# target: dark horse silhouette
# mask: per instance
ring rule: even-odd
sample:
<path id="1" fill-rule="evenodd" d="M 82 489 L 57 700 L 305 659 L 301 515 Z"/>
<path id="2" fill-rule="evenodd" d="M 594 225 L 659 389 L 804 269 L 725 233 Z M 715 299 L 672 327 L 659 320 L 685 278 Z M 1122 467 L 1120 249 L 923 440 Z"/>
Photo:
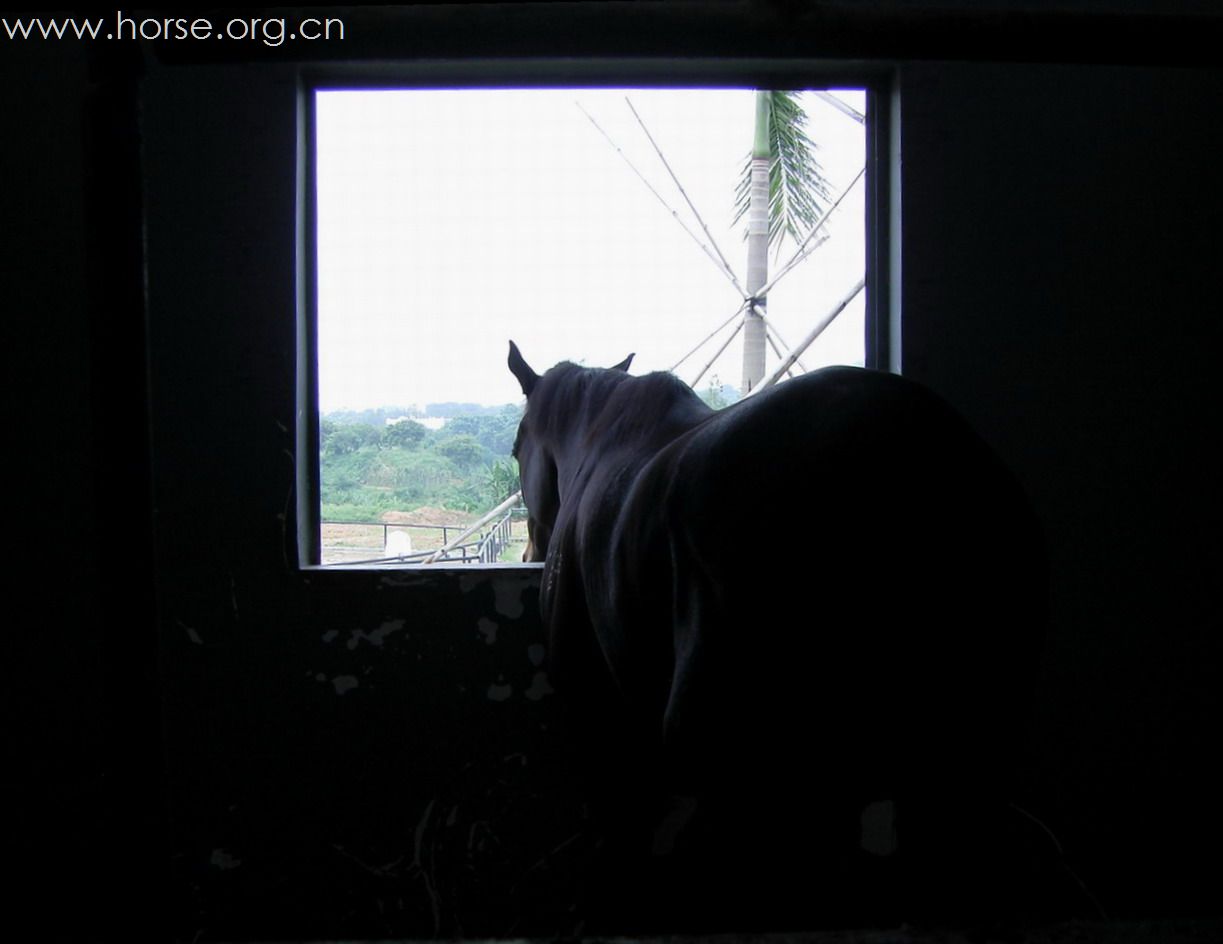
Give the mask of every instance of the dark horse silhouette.
<path id="1" fill-rule="evenodd" d="M 859 922 L 945 902 L 989 902 L 993 860 L 1046 611 L 1045 568 L 1040 529 L 1016 480 L 962 418 L 928 389 L 889 373 L 840 366 L 812 372 L 715 412 L 672 374 L 628 375 L 630 358 L 608 370 L 562 362 L 539 376 L 511 341 L 509 366 L 528 399 L 514 449 L 529 517 L 528 560 L 544 562 L 540 604 L 550 639 L 550 675 L 569 706 L 608 818 L 605 825 L 619 856 L 598 880 L 626 925 L 630 899 L 641 925 L 778 926 L 801 920 Z"/>

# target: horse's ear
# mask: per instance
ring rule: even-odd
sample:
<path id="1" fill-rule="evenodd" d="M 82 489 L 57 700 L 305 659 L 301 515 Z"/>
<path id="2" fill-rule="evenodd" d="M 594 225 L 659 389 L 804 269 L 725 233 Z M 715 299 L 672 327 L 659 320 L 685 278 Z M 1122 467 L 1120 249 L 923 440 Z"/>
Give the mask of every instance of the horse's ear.
<path id="1" fill-rule="evenodd" d="M 627 372 L 632 361 L 636 353 L 631 353 L 622 361 L 610 369 Z"/>
<path id="2" fill-rule="evenodd" d="M 539 379 L 539 375 L 527 364 L 513 340 L 509 342 L 510 348 L 508 362 L 509 369 L 519 381 L 523 394 L 529 397 Z"/>

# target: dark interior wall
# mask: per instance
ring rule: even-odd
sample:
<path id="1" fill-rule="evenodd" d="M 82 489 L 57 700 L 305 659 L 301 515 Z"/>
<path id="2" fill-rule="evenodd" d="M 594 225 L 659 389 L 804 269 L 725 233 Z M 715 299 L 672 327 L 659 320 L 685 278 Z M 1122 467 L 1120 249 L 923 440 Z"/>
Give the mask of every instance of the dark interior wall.
<path id="1" fill-rule="evenodd" d="M 137 937 L 157 924 L 159 877 L 165 873 L 160 712 L 156 686 L 143 300 L 142 296 L 138 145 L 135 125 L 133 48 L 110 58 L 80 43 L 6 42 L 0 48 L 0 209 L 4 296 L 8 477 L 12 541 L 7 557 L 10 722 L 5 740 L 11 852 L 18 864 L 12 900 L 56 936 L 88 938 L 121 919 Z"/>
<path id="2" fill-rule="evenodd" d="M 287 65 L 167 66 L 152 60 L 138 90 L 144 113 L 143 185 L 131 185 L 134 75 L 83 46 L 4 48 L 6 266 L 17 388 L 27 404 L 21 436 L 58 460 L 41 463 L 22 504 L 51 536 L 25 585 L 45 603 L 18 642 L 18 753 L 27 759 L 28 875 L 63 922 L 91 925 L 109 908 L 129 921 L 168 922 L 178 935 L 359 936 L 547 932 L 564 925 L 572 850 L 550 855 L 581 817 L 555 743 L 555 704 L 536 681 L 539 636 L 530 577 L 447 578 L 437 582 L 299 574 L 287 560 L 293 416 L 293 75 Z M 1053 826 L 1098 897 L 1119 916 L 1214 913 L 1219 868 L 1200 856 L 1222 840 L 1211 757 L 1218 728 L 1220 534 L 1217 394 L 1211 390 L 1220 311 L 1212 280 L 1223 192 L 1213 174 L 1223 90 L 1217 70 L 916 62 L 901 66 L 904 368 L 954 401 L 1014 466 L 1036 501 L 1050 541 L 1054 609 L 1025 798 Z M 141 239 L 121 207 L 145 204 L 149 334 L 139 305 L 125 304 Z M 151 617 L 154 580 L 146 508 L 156 513 L 158 617 Z M 75 862 L 96 881 L 80 881 L 64 863 Z M 143 396 L 146 343 L 152 394 Z"/>
<path id="3" fill-rule="evenodd" d="M 902 68 L 904 372 L 941 390 L 972 419 L 1019 473 L 1043 517 L 1052 563 L 1052 623 L 1036 717 L 1034 781 L 1049 816 L 1115 911 L 1204 908 L 1219 871 L 1203 867 L 1193 849 L 1209 847 L 1223 835 L 1216 803 L 1220 782 L 1212 744 L 1218 733 L 1223 540 L 1218 496 L 1221 416 L 1216 361 L 1223 330 L 1214 282 L 1223 200 L 1217 174 L 1223 77 L 1217 70 L 939 64 Z"/>
<path id="4" fill-rule="evenodd" d="M 299 570 L 294 537 L 296 321 L 297 79 L 295 68 L 242 65 L 151 68 L 141 98 L 145 184 L 153 472 L 159 604 L 159 660 L 164 712 L 175 931 L 182 936 L 335 938 L 512 934 L 519 925 L 536 933 L 560 933 L 573 897 L 562 893 L 571 871 L 547 854 L 576 832 L 580 808 L 559 767 L 552 696 L 542 669 L 544 639 L 537 613 L 537 570 L 521 568 L 500 574 L 400 575 Z"/>
<path id="5" fill-rule="evenodd" d="M 15 604 L 9 615 L 16 649 L 14 704 L 20 706 L 10 733 L 9 765 L 15 770 L 16 808 L 41 813 L 42 827 L 18 832 L 14 855 L 38 873 L 61 855 L 86 856 L 96 835 L 94 816 L 73 811 L 99 808 L 102 800 L 102 633 L 91 612 L 98 586 L 91 547 L 94 525 L 89 403 L 91 357 L 85 268 L 83 106 L 87 77 L 84 50 L 75 56 L 49 55 L 46 49 L 20 48 L 0 54 L 0 114 L 4 127 L 0 158 L 0 208 L 3 224 L 6 360 L 9 386 L 5 391 L 30 407 L 8 412 L 14 423 L 12 445 L 23 444 L 44 455 L 61 433 L 64 462 L 50 461 L 18 473 L 21 497 L 12 503 L 17 514 L 14 533 L 35 541 L 22 553 L 5 556 L 29 561 L 15 566 L 19 581 L 36 593 L 35 616 L 21 617 Z M 71 581 L 73 592 L 64 594 L 57 578 L 30 579 L 46 570 L 50 548 L 58 549 L 57 571 Z M 42 72 L 47 80 L 31 89 L 28 76 Z M 47 629 L 59 636 L 53 645 L 46 637 Z"/>

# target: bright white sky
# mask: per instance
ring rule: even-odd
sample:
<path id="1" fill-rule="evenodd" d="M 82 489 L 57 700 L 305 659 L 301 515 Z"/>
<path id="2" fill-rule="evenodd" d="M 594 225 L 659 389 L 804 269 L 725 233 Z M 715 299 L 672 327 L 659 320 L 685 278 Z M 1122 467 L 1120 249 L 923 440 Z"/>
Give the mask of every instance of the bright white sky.
<path id="1" fill-rule="evenodd" d="M 742 223 L 731 229 L 735 185 L 752 140 L 754 95 L 744 90 L 566 90 L 318 92 L 317 101 L 319 393 L 322 411 L 446 401 L 498 404 L 519 401 L 522 395 L 505 365 L 510 338 L 538 372 L 564 358 L 605 367 L 636 351 L 633 373 L 669 368 L 738 308 L 739 294 L 577 106 L 578 101 L 700 239 L 708 243 L 624 100 L 628 95 L 742 283 L 747 263 Z M 768 316 L 785 340 L 796 344 L 863 273 L 863 187 L 860 181 L 827 223 L 832 238 L 770 291 Z M 809 131 L 834 194 L 851 181 L 865 160 L 863 127 L 816 96 L 805 95 Z M 863 300 L 861 295 L 802 358 L 807 367 L 863 361 Z M 741 334 L 697 387 L 704 391 L 713 375 L 737 387 L 741 378 Z M 676 371 L 691 383 L 729 331 L 729 327 Z M 837 96 L 863 112 L 864 93 L 839 90 Z M 771 272 L 796 249 L 788 240 Z"/>

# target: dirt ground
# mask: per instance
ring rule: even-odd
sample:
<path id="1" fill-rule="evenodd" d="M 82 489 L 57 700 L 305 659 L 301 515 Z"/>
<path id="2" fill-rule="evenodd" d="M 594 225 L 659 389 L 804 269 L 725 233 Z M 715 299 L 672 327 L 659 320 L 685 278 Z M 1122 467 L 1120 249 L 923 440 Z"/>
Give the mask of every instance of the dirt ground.
<path id="1" fill-rule="evenodd" d="M 433 507 L 425 506 L 409 512 L 389 511 L 382 515 L 382 521 L 389 524 L 447 526 L 464 526 L 476 520 L 477 516 L 473 514 Z"/>
<path id="2" fill-rule="evenodd" d="M 395 550 L 407 550 L 403 537 L 393 537 L 397 532 L 405 535 L 412 551 L 433 550 L 443 546 L 444 538 L 453 539 L 480 516 L 474 514 L 427 506 L 408 512 L 390 511 L 382 515 L 383 524 L 347 524 L 327 523 L 322 526 L 322 564 L 355 563 L 387 556 L 388 545 Z M 502 561 L 520 561 L 527 538 L 525 520 L 514 519 L 511 528 L 511 543 L 502 556 Z"/>

